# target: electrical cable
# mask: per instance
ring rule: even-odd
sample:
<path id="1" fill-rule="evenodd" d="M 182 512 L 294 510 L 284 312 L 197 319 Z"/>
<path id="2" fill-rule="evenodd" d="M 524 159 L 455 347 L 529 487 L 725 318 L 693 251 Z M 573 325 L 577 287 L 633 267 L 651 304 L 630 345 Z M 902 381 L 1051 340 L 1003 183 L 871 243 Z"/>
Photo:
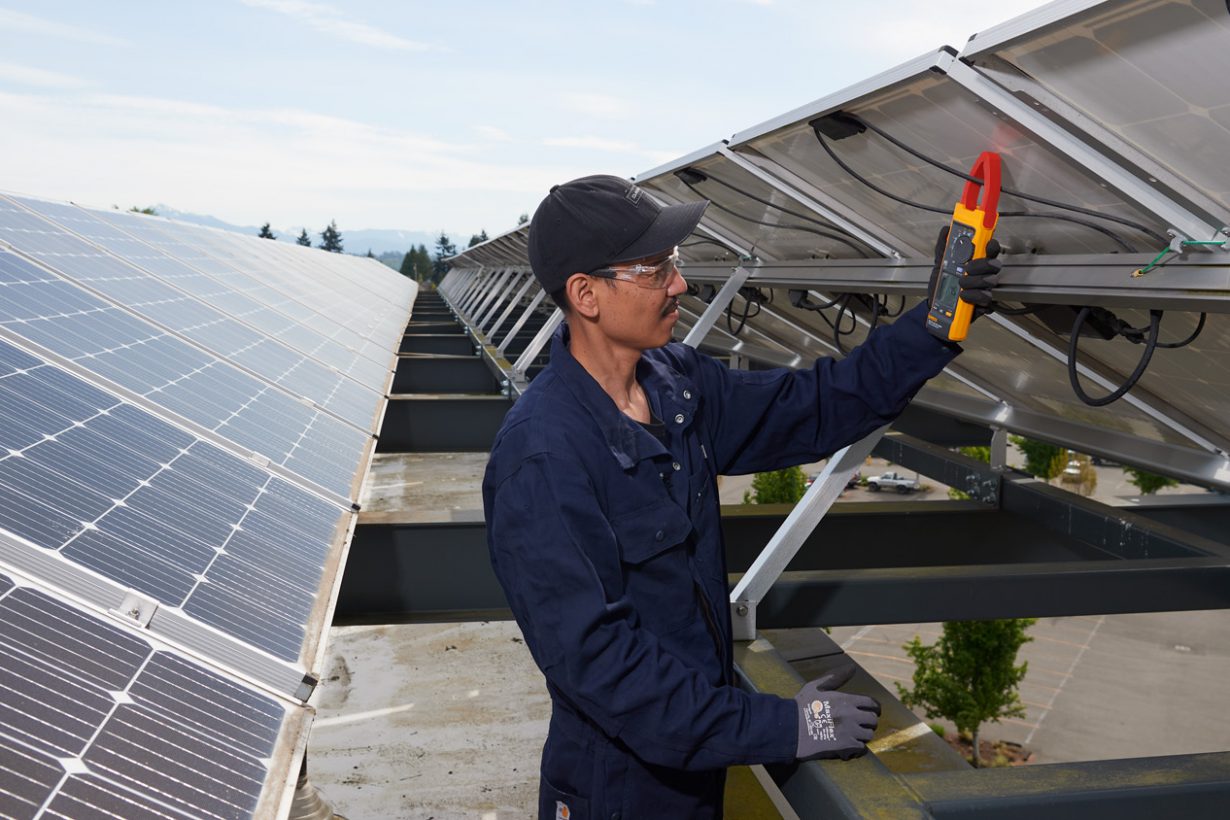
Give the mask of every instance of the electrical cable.
<path id="1" fill-rule="evenodd" d="M 1112 330 L 1135 344 L 1144 343 L 1145 349 L 1133 372 L 1121 386 L 1107 395 L 1095 398 L 1086 393 L 1080 386 L 1077 373 L 1077 364 L 1079 333 L 1094 309 L 1087 305 L 1078 312 L 1070 337 L 1068 352 L 1068 370 L 1069 380 L 1074 392 L 1085 404 L 1096 407 L 1105 406 L 1122 397 L 1136 384 L 1143 374 L 1156 348 L 1173 349 L 1188 346 L 1199 336 L 1205 325 L 1207 314 L 1201 313 L 1196 327 L 1188 337 L 1178 342 L 1159 342 L 1160 325 L 1164 312 L 1160 310 L 1150 310 L 1150 325 L 1146 328 L 1134 328 L 1116 318 Z"/>
<path id="2" fill-rule="evenodd" d="M 704 172 L 705 178 L 729 189 L 740 195 L 748 198 L 779 211 L 827 229 L 842 230 L 842 236 L 826 233 L 822 235 L 839 240 L 855 251 L 861 254 L 865 257 L 878 254 L 869 254 L 865 249 L 855 245 L 853 241 L 858 239 L 842 229 L 802 212 L 793 210 L 741 188 L 708 172 Z M 699 173 L 692 169 L 692 173 Z"/>
<path id="3" fill-rule="evenodd" d="M 877 185 L 853 169 L 836 154 L 823 136 L 818 130 L 814 130 L 815 136 L 829 157 L 849 175 L 861 184 L 886 197 L 902 204 L 919 209 L 948 216 L 952 213 L 951 209 L 928 205 L 911 200 L 893 193 Z M 1006 212 L 1000 211 L 999 217 L 1050 218 L 1081 225 L 1101 233 L 1114 241 L 1127 252 L 1136 252 L 1136 248 L 1121 237 L 1103 226 L 1063 214 L 1033 213 L 1020 211 Z"/>
<path id="4" fill-rule="evenodd" d="M 1168 241 L 1164 236 L 1147 226 L 1129 219 L 1099 212 L 1079 206 L 1050 199 L 1001 186 L 1001 194 L 1013 196 L 1028 201 L 1118 223 L 1136 230 L 1164 244 Z M 940 161 L 905 143 L 876 125 L 855 114 L 842 111 L 842 115 L 877 134 L 902 150 L 935 167 L 960 178 L 981 185 L 982 180 Z"/>
<path id="5" fill-rule="evenodd" d="M 754 224 L 780 229 L 801 231 L 837 241 L 846 245 L 856 252 L 866 257 L 865 251 L 856 245 L 847 237 L 801 225 L 797 225 L 786 223 L 773 223 L 753 218 L 738 212 L 714 200 L 709 200 L 711 205 L 735 217 Z M 684 185 L 699 197 L 709 199 L 691 183 L 681 178 Z"/>
<path id="6" fill-rule="evenodd" d="M 1162 311 L 1150 310 L 1151 321 L 1144 351 L 1133 372 L 1122 385 L 1107 395 L 1095 398 L 1086 393 L 1080 385 L 1077 372 L 1078 338 L 1081 329 L 1092 310 L 1088 305 L 1078 312 L 1069 342 L 1068 355 L 1068 373 L 1071 386 L 1074 392 L 1081 401 L 1090 406 L 1099 407 L 1107 405 L 1117 400 L 1127 393 L 1137 382 L 1146 369 L 1156 347 Z"/>

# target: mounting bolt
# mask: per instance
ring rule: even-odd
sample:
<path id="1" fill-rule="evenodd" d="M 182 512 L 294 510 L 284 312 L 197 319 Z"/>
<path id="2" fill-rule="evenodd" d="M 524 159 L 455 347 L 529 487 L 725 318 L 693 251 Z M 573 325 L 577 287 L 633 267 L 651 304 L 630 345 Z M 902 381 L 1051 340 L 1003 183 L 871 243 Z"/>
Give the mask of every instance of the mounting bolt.
<path id="1" fill-rule="evenodd" d="M 747 616 L 749 610 L 747 604 L 739 604 L 736 608 L 736 615 L 743 617 Z"/>

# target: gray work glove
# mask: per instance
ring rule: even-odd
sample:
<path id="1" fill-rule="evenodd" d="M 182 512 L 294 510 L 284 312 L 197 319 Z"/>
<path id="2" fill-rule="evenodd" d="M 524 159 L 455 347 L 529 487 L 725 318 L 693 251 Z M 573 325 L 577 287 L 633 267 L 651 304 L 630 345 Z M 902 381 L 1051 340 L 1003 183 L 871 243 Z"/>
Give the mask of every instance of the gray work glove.
<path id="1" fill-rule="evenodd" d="M 960 281 L 960 299 L 975 306 L 971 322 L 980 316 L 994 312 L 995 307 L 992 294 L 993 288 L 998 285 L 998 277 L 1002 264 L 997 258 L 1002 249 L 999 241 L 993 238 L 987 243 L 986 254 L 984 258 L 970 260 L 966 266 L 966 272 Z M 944 226 L 939 233 L 935 249 L 934 264 L 930 279 L 928 294 L 934 294 L 937 280 L 948 239 L 949 226 Z"/>
<path id="2" fill-rule="evenodd" d="M 864 754 L 878 724 L 880 705 L 873 699 L 866 696 L 834 691 L 847 682 L 854 673 L 855 665 L 851 663 L 805 684 L 795 698 L 799 708 L 798 741 L 796 756 L 801 760 L 836 758 L 847 760 Z"/>

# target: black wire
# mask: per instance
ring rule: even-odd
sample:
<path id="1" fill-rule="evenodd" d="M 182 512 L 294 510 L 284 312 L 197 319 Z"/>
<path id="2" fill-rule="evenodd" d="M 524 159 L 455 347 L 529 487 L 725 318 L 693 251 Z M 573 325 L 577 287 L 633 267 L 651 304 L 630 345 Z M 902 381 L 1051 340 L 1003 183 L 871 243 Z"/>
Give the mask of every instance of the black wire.
<path id="1" fill-rule="evenodd" d="M 759 220 L 736 211 L 716 201 L 709 200 L 711 205 L 740 219 L 756 224 L 780 229 L 800 231 L 816 235 L 843 243 L 856 252 L 865 256 L 865 251 L 843 236 L 800 225 L 785 223 L 780 224 Z M 703 199 L 708 199 L 705 195 L 697 190 L 693 184 L 681 179 L 684 185 L 695 194 Z"/>
<path id="2" fill-rule="evenodd" d="M 1155 345 L 1159 348 L 1174 349 L 1184 347 L 1192 343 L 1201 333 L 1205 324 L 1207 314 L 1201 312 L 1196 328 L 1187 338 L 1181 341 L 1165 343 L 1159 342 Z M 1116 329 L 1122 335 L 1135 343 L 1140 343 L 1150 329 L 1149 327 L 1135 328 L 1125 325 Z"/>
<path id="3" fill-rule="evenodd" d="M 705 175 L 708 180 L 723 186 L 741 195 L 784 213 L 804 220 L 827 229 L 843 230 L 835 226 L 804 213 L 787 208 L 739 187 L 706 171 Z M 826 233 L 820 235 L 840 240 L 853 250 L 861 254 L 865 257 L 869 255 L 867 250 L 846 239 L 845 236 L 849 236 L 853 241 L 858 239 L 847 231 L 843 231 L 842 236 Z"/>
<path id="4" fill-rule="evenodd" d="M 1168 239 L 1147 226 L 1129 219 L 1034 195 L 1001 186 L 1001 193 L 1036 203 L 1118 223 L 1133 228 L 1165 245 L 1169 243 Z M 931 165 L 963 179 L 981 185 L 983 181 L 944 163 L 910 146 L 871 122 L 867 121 L 855 114 L 843 112 L 845 116 L 877 134 L 902 150 Z"/>
<path id="5" fill-rule="evenodd" d="M 1071 334 L 1068 351 L 1068 373 L 1071 386 L 1074 392 L 1081 401 L 1090 406 L 1099 407 L 1107 405 L 1117 400 L 1127 393 L 1135 385 L 1146 369 L 1156 347 L 1162 311 L 1150 310 L 1150 324 L 1144 351 L 1134 371 L 1120 387 L 1105 396 L 1093 398 L 1080 387 L 1077 372 L 1078 340 L 1080 331 L 1092 311 L 1091 307 L 1085 306 L 1078 313 Z"/>
<path id="6" fill-rule="evenodd" d="M 816 137 L 830 158 L 848 174 L 865 186 L 888 198 L 908 206 L 931 212 L 950 216 L 953 210 L 924 204 L 900 196 L 880 187 L 854 170 L 835 153 L 819 131 L 814 131 Z M 999 217 L 1052 218 L 1083 225 L 1107 236 L 1128 252 L 1136 252 L 1135 248 L 1122 238 L 1102 226 L 1091 223 L 1063 214 L 1047 214 L 1016 211 L 1017 212 L 1000 212 Z"/>

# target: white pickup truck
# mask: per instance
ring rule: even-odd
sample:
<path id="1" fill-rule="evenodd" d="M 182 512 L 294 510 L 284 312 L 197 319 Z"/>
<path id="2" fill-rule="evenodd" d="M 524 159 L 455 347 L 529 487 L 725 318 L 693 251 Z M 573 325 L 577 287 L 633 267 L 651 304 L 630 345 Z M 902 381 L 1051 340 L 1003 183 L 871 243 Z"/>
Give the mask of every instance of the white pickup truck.
<path id="1" fill-rule="evenodd" d="M 888 489 L 895 488 L 898 493 L 904 494 L 919 490 L 921 484 L 915 479 L 906 477 L 896 472 L 888 472 L 878 476 L 869 477 L 866 481 L 867 489 L 873 492 L 878 492 L 882 489 Z"/>

